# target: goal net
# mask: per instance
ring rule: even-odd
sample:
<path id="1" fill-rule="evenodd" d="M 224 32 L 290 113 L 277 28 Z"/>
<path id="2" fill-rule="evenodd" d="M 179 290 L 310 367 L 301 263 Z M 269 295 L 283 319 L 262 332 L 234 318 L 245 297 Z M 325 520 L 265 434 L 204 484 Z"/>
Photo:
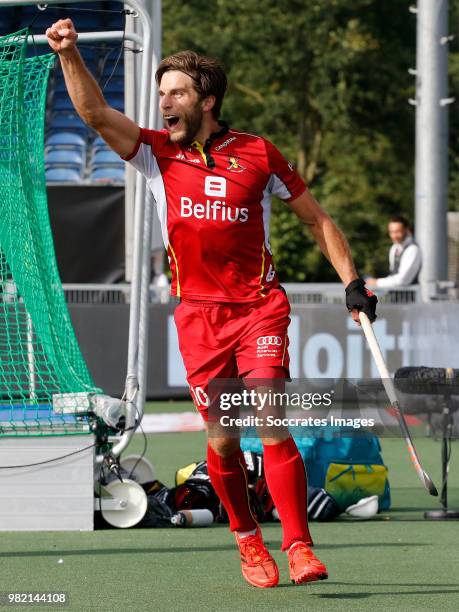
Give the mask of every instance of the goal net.
<path id="1" fill-rule="evenodd" d="M 56 414 L 53 410 L 53 395 L 59 394 L 61 411 L 65 413 L 78 412 L 76 401 L 86 393 L 98 393 L 78 346 L 66 304 L 57 268 L 47 206 L 44 160 L 44 125 L 48 77 L 54 62 L 53 53 L 26 59 L 27 29 L 0 38 L 0 436 L 61 435 L 88 431 L 85 418 L 66 414 Z"/>

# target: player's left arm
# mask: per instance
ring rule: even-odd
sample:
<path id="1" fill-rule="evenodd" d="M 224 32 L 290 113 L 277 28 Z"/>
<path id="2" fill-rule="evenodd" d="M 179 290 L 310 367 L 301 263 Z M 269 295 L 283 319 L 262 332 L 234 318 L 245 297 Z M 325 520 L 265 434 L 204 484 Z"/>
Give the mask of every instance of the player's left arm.
<path id="1" fill-rule="evenodd" d="M 349 246 L 347 241 L 343 234 L 331 218 L 320 206 L 310 192 L 306 189 L 300 196 L 288 202 L 289 207 L 294 211 L 297 216 L 309 229 L 325 256 L 333 266 L 344 285 L 346 286 L 352 281 L 359 278 L 354 264 Z"/>
<path id="2" fill-rule="evenodd" d="M 308 190 L 303 180 L 272 143 L 265 141 L 266 152 L 270 175 L 270 192 L 285 201 L 300 219 L 307 225 L 322 251 L 333 266 L 345 286 L 346 300 L 346 305 L 354 320 L 360 325 L 358 311 L 364 311 L 372 322 L 376 319 L 376 308 L 377 298 L 365 288 L 365 281 L 358 277 L 349 246 L 343 234 L 327 213 L 320 206 Z"/>
<path id="3" fill-rule="evenodd" d="M 332 265 L 346 288 L 346 303 L 354 320 L 359 324 L 358 310 L 364 311 L 372 321 L 376 318 L 375 309 L 377 299 L 365 289 L 363 280 L 359 278 L 353 260 L 348 242 L 342 232 L 331 218 L 320 206 L 307 188 L 301 195 L 289 201 L 288 204 L 297 216 L 309 229 L 325 256 Z"/>

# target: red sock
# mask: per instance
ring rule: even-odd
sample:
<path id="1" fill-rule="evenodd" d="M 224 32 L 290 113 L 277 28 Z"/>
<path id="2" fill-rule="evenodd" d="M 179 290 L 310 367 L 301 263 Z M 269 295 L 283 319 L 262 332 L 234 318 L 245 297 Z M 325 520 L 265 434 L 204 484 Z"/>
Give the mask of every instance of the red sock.
<path id="1" fill-rule="evenodd" d="M 312 544 L 312 539 L 308 529 L 307 512 L 307 478 L 304 463 L 292 437 L 274 445 L 264 445 L 264 470 L 268 487 L 275 506 L 279 514 L 283 529 L 283 535 L 282 550 L 286 550 L 296 541 L 302 541 L 308 544 Z"/>
<path id="2" fill-rule="evenodd" d="M 257 528 L 257 523 L 250 509 L 247 485 L 247 477 L 244 457 L 241 448 L 228 457 L 223 457 L 217 454 L 208 443 L 207 454 L 208 473 L 212 484 L 229 517 L 230 527 L 230 531 L 250 531 Z"/>

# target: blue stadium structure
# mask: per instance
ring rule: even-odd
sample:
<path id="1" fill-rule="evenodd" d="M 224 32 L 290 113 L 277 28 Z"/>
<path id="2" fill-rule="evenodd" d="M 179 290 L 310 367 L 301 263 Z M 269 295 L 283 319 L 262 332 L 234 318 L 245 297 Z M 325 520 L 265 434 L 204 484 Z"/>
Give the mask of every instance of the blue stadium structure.
<path id="1" fill-rule="evenodd" d="M 110 152 L 102 139 L 92 130 L 85 125 L 76 113 L 69 98 L 58 60 L 50 80 L 47 102 L 45 163 L 47 182 L 91 183 L 124 184 L 124 162 L 116 155 Z M 121 12 L 122 6 L 119 2 L 91 2 L 58 7 L 49 6 L 43 12 L 35 6 L 1 8 L 0 17 L 0 36 L 26 27 L 30 28 L 32 34 L 43 34 L 50 24 L 60 18 L 71 17 L 78 32 L 96 31 L 123 30 L 125 18 Z M 87 66 L 102 88 L 108 103 L 118 110 L 124 111 L 124 63 L 120 43 L 79 44 L 80 52 Z M 29 55 L 41 54 L 43 50 L 31 44 L 29 48 Z M 104 12 L 89 12 L 88 9 L 98 9 Z"/>

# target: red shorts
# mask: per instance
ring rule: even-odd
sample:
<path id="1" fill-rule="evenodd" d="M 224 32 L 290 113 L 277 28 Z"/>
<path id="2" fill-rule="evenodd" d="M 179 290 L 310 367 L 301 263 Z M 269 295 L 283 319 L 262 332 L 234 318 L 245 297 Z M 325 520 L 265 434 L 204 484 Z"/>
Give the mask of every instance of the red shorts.
<path id="1" fill-rule="evenodd" d="M 290 322 L 290 306 L 284 291 L 280 289 L 272 289 L 266 297 L 248 304 L 216 303 L 209 303 L 187 300 L 182 300 L 175 310 L 174 317 L 178 332 L 179 346 L 187 373 L 187 379 L 194 402 L 204 419 L 208 420 L 208 382 L 216 378 L 230 379 L 243 377 L 253 370 L 273 366 L 284 367 L 285 377 L 289 378 L 289 362 L 287 329 Z"/>

